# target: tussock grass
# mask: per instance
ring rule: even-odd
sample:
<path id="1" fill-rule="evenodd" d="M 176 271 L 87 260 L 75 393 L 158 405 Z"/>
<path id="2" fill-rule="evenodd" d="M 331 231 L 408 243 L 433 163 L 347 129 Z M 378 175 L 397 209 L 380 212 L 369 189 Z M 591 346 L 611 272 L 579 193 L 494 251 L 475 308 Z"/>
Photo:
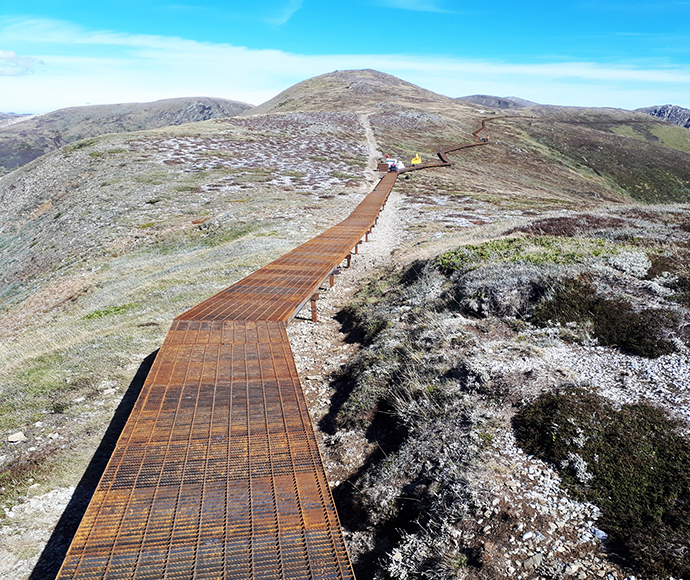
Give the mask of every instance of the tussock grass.
<path id="1" fill-rule="evenodd" d="M 110 306 L 104 309 L 97 310 L 83 317 L 86 320 L 90 320 L 102 318 L 113 315 L 123 314 L 129 310 L 135 308 L 139 305 L 135 303 L 131 303 L 123 305 L 117 305 Z"/>
<path id="2" fill-rule="evenodd" d="M 567 265 L 582 263 L 593 257 L 615 254 L 619 251 L 619 247 L 602 239 L 594 239 L 580 238 L 568 240 L 557 236 L 536 236 L 528 238 L 503 238 L 474 245 L 466 245 L 440 255 L 436 261 L 438 268 L 448 276 L 455 272 L 468 270 L 490 262 L 503 262 L 542 265 L 556 264 Z"/>

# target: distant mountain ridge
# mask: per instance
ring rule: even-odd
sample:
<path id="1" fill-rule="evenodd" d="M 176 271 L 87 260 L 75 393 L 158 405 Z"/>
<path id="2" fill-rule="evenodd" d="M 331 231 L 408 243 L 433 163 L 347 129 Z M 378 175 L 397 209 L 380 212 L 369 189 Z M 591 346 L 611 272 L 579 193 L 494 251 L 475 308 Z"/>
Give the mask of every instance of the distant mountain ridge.
<path id="1" fill-rule="evenodd" d="M 463 97 L 458 97 L 456 100 L 496 109 L 517 109 L 529 107 L 537 105 L 537 103 L 516 97 L 498 97 L 489 95 L 477 94 Z"/>
<path id="2" fill-rule="evenodd" d="M 33 115 L 20 114 L 12 113 L 0 113 L 0 127 L 7 126 L 28 119 Z"/>
<path id="3" fill-rule="evenodd" d="M 45 114 L 30 116 L 25 119 L 13 114 L 0 113 L 0 175 L 7 173 L 49 152 L 72 142 L 109 133 L 118 133 L 152 129 L 181 124 L 235 116 L 253 107 L 249 104 L 220 98 L 198 97 L 183 97 L 144 103 L 129 103 L 65 108 Z"/>
<path id="4" fill-rule="evenodd" d="M 648 114 L 673 124 L 686 128 L 690 128 L 690 110 L 676 105 L 667 104 L 665 105 L 653 106 L 636 109 L 636 112 L 640 112 Z"/>

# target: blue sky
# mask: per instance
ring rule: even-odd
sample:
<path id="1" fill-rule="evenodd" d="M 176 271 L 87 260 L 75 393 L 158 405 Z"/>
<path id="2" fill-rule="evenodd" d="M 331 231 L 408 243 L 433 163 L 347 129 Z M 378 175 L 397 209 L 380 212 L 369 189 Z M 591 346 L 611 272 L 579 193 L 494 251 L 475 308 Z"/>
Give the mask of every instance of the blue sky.
<path id="1" fill-rule="evenodd" d="M 583 0 L 574 2 L 522 2 L 495 0 L 489 3 L 431 0 L 356 0 L 349 2 L 325 2 L 321 0 L 267 0 L 248 2 L 193 0 L 93 0 L 89 3 L 70 0 L 0 0 L 0 112 L 44 112 L 67 106 L 150 100 L 180 96 L 215 96 L 259 104 L 296 82 L 337 69 L 375 68 L 451 97 L 477 93 L 519 97 L 550 104 L 633 108 L 655 104 L 673 103 L 690 108 L 690 1 Z"/>

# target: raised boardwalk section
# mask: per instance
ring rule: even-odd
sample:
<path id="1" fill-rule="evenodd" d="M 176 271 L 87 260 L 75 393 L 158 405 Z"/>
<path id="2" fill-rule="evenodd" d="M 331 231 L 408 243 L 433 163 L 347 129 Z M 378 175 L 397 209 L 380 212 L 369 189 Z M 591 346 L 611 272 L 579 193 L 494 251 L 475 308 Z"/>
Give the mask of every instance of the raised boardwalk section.
<path id="1" fill-rule="evenodd" d="M 341 579 L 354 578 L 286 332 L 286 325 L 372 228 L 398 176 L 393 172 L 387 174 L 344 221 L 176 318 L 167 335 L 59 572 L 58 579 L 297 579 Z"/>
<path id="2" fill-rule="evenodd" d="M 339 266 L 371 231 L 397 179 L 398 172 L 388 172 L 345 220 L 174 319 L 57 576 L 59 580 L 154 580 L 158 579 L 181 580 L 336 580 L 354 577 L 286 331 L 286 324 L 311 300 L 314 319 L 316 293 Z M 487 143 L 476 142 L 437 151 L 440 162 L 416 166 L 401 172 L 453 165 L 446 153 Z"/>

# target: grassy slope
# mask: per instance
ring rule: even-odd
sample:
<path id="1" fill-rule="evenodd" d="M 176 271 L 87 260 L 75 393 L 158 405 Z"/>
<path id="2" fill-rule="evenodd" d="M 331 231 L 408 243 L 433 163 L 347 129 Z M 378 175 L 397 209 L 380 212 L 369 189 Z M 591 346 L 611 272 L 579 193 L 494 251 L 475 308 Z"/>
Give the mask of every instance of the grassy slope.
<path id="1" fill-rule="evenodd" d="M 688 160 L 690 141 L 686 130 L 661 122 L 648 121 L 647 116 L 618 110 L 549 108 L 538 110 L 546 114 L 534 122 L 522 123 L 523 129 L 530 138 L 547 147 L 572 167 L 589 170 L 602 177 L 610 188 L 624 193 L 636 201 L 644 203 L 690 202 L 690 166 Z"/>
<path id="2" fill-rule="evenodd" d="M 144 358 L 159 346 L 173 317 L 319 232 L 350 211 L 361 197 L 365 156 L 362 127 L 354 117 L 340 115 L 329 117 L 317 116 L 297 122 L 283 118 L 204 123 L 146 133 L 101 137 L 66 148 L 2 178 L 4 202 L 9 211 L 2 215 L 0 226 L 3 300 L 0 313 L 0 401 L 0 428 L 2 433 L 24 431 L 31 445 L 15 446 L 0 440 L 4 471 L 3 496 L 25 487 L 32 472 L 24 467 L 49 449 L 53 460 L 41 460 L 45 485 L 78 480 L 78 471 L 69 475 L 51 469 L 76 453 L 81 470 L 90 457 L 77 442 L 88 440 L 94 448 L 114 407 Z M 310 157 L 324 157 L 341 149 L 342 159 L 309 172 Z M 65 451 L 46 436 L 55 431 L 64 437 Z"/>

